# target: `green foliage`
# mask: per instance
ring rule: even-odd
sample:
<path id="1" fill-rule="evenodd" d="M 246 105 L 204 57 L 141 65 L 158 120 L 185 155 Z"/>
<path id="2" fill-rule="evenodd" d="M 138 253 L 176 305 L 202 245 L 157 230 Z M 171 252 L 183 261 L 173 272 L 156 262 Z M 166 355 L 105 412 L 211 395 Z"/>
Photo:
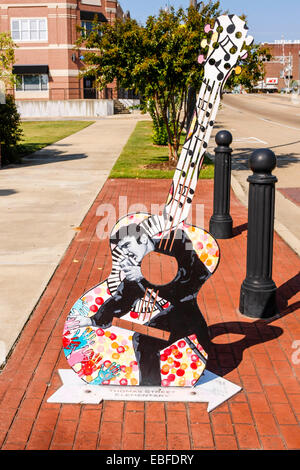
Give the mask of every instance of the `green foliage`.
<path id="1" fill-rule="evenodd" d="M 0 139 L 2 159 L 2 163 L 6 164 L 17 159 L 16 152 L 16 147 L 21 138 L 22 132 L 20 125 L 20 117 L 15 104 L 14 98 L 9 94 L 6 98 L 6 104 L 0 104 Z M 0 82 L 4 83 L 4 88 L 13 85 L 15 81 L 12 72 L 12 67 L 15 61 L 14 48 L 16 47 L 9 34 L 9 33 L 2 32 L 0 35 Z"/>
<path id="2" fill-rule="evenodd" d="M 148 105 L 147 109 L 152 119 L 153 123 L 153 131 L 151 136 L 154 144 L 164 146 L 168 144 L 168 134 L 166 125 L 162 116 L 156 115 L 155 110 L 155 104 L 154 102 L 151 98 L 148 103 Z"/>
<path id="3" fill-rule="evenodd" d="M 2 160 L 2 164 L 7 164 L 11 162 L 19 161 L 17 150 L 17 146 L 21 139 L 23 134 L 22 131 L 19 112 L 18 113 L 14 98 L 13 96 L 7 94 L 6 99 L 6 104 L 0 104 L 0 137 Z"/>
<path id="4" fill-rule="evenodd" d="M 246 60 L 240 60 L 237 65 L 238 65 L 243 69 L 239 75 L 232 74 L 227 81 L 226 88 L 231 89 L 238 85 L 242 85 L 247 91 L 251 91 L 256 84 L 261 80 L 263 80 L 265 73 L 264 65 L 266 61 L 270 61 L 272 57 L 270 50 L 265 45 L 252 44 L 254 45 L 244 47 L 247 49 L 248 55 Z"/>
<path id="5" fill-rule="evenodd" d="M 118 20 L 113 24 L 100 24 L 91 32 L 87 38 L 80 37 L 77 42 L 77 48 L 85 47 L 84 58 L 84 75 L 94 75 L 101 90 L 116 78 L 120 87 L 134 90 L 143 97 L 144 101 L 154 100 L 153 115 L 156 119 L 156 124 L 161 130 L 161 121 L 164 121 L 168 137 L 169 153 L 169 161 L 177 161 L 180 139 L 185 124 L 186 112 L 185 104 L 188 87 L 192 85 L 199 90 L 203 77 L 203 67 L 196 61 L 199 54 L 201 40 L 206 37 L 204 26 L 220 14 L 219 2 L 209 2 L 205 5 L 202 1 L 200 11 L 191 6 L 186 13 L 182 8 L 176 11 L 171 7 L 169 11 L 161 10 L 158 15 L 148 17 L 146 25 L 141 27 L 134 19 Z"/>
<path id="6" fill-rule="evenodd" d="M 200 2 L 198 9 L 192 6 L 187 10 L 170 8 L 169 11 L 161 10 L 157 16 L 149 16 L 144 27 L 134 19 L 118 20 L 113 24 L 108 23 L 94 24 L 93 29 L 87 37 L 80 37 L 77 42 L 77 49 L 86 48 L 79 55 L 84 55 L 82 75 L 94 76 L 100 89 L 102 89 L 116 78 L 120 87 L 133 90 L 143 98 L 144 102 L 151 103 L 151 114 L 153 121 L 153 139 L 157 142 L 165 142 L 166 136 L 169 149 L 169 161 L 175 163 L 179 155 L 180 139 L 185 125 L 187 113 L 187 94 L 190 86 L 199 91 L 203 78 L 204 67 L 198 63 L 197 59 L 200 52 L 206 52 L 200 46 L 203 39 L 209 39 L 209 34 L 204 33 L 204 26 L 209 23 L 213 27 L 214 19 L 222 13 L 219 7 L 220 1 Z M 244 63 L 241 75 L 231 75 L 227 87 L 232 88 L 239 83 L 249 89 L 263 76 L 263 60 L 271 56 L 264 46 L 246 46 L 248 58 Z"/>
<path id="7" fill-rule="evenodd" d="M 153 127 L 152 140 L 154 144 L 164 146 L 168 144 L 168 134 L 166 125 L 162 117 L 161 116 L 157 117 L 154 114 L 153 119 Z"/>
<path id="8" fill-rule="evenodd" d="M 3 31 L 0 35 L 0 80 L 4 82 L 6 85 L 10 84 L 14 84 L 14 77 L 12 73 L 12 67 L 15 61 L 15 57 L 14 50 L 16 46 L 12 40 L 10 34 Z"/>

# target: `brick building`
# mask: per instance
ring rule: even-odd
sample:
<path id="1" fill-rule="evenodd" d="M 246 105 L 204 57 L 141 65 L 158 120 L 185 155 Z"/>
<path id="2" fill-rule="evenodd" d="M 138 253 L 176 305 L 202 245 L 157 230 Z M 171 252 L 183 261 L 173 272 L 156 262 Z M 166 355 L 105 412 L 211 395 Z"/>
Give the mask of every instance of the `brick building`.
<path id="1" fill-rule="evenodd" d="M 86 78 L 79 80 L 78 75 L 81 66 L 80 53 L 74 51 L 74 43 L 79 34 L 76 28 L 79 25 L 89 30 L 96 15 L 99 22 L 112 22 L 118 17 L 126 17 L 118 0 L 0 0 L 0 32 L 10 32 L 14 41 L 18 47 L 15 52 L 16 60 L 13 72 L 21 78 L 14 92 L 16 100 L 60 100 L 102 98 L 112 99 L 117 97 L 117 88 L 115 83 L 110 85 L 99 95 L 90 79 Z"/>
<path id="2" fill-rule="evenodd" d="M 299 59 L 300 55 L 300 40 L 291 41 L 283 40 L 278 40 L 273 43 L 264 43 L 264 46 L 269 47 L 273 57 L 270 62 L 265 62 L 265 69 L 266 73 L 264 81 L 267 84 L 272 82 L 277 85 L 278 91 L 291 85 L 291 82 L 296 81 L 298 82 L 298 86 L 300 86 L 300 63 Z"/>

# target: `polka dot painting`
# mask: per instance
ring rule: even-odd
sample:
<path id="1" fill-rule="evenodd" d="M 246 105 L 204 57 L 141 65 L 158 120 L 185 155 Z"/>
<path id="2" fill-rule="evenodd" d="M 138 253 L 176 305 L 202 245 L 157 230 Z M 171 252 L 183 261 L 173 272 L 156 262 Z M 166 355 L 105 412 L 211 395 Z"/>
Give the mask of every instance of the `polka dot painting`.
<path id="1" fill-rule="evenodd" d="M 82 328 L 70 328 L 72 321 L 76 326 L 76 317 L 81 316 L 93 316 L 99 308 L 112 294 L 109 287 L 109 279 L 85 293 L 73 306 L 65 324 L 63 339 L 64 351 L 69 364 L 78 375 L 86 382 L 90 384 L 114 385 L 139 385 L 139 370 L 132 343 L 133 331 L 113 326 L 106 329 L 91 326 Z M 161 386 L 181 386 L 186 387 L 195 385 L 205 369 L 207 355 L 198 342 L 194 334 L 187 338 L 183 338 L 162 350 L 160 356 Z M 211 273 L 216 269 L 219 259 L 219 247 L 211 235 L 203 230 L 183 223 L 179 225 L 188 235 L 198 256 Z M 115 229 L 127 223 L 135 222 L 139 223 L 150 215 L 144 214 L 134 214 L 120 220 Z M 118 374 L 99 381 L 101 367 L 108 368 L 113 365 L 119 366 Z M 133 309 L 121 318 L 140 323 L 147 323 L 147 315 L 140 320 L 138 309 Z M 170 304 L 165 300 L 161 299 L 163 308 L 167 308 Z M 159 313 L 158 308 L 154 313 Z"/>

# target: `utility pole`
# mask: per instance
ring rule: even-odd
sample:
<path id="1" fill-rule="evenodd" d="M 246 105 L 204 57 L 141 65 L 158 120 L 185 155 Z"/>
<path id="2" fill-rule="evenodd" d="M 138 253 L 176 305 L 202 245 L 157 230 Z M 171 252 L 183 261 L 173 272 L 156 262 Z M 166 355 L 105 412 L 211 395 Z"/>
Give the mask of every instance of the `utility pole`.
<path id="1" fill-rule="evenodd" d="M 284 37 L 282 34 L 282 60 L 283 66 L 282 73 L 282 77 L 285 83 L 286 83 L 285 80 L 285 58 L 284 41 Z"/>
<path id="2" fill-rule="evenodd" d="M 282 37 L 282 60 L 283 64 L 282 77 L 284 80 L 286 87 L 286 88 L 290 87 L 290 83 L 292 75 L 292 69 L 293 69 L 291 52 L 289 52 L 288 56 L 285 56 L 285 43 L 283 35 Z M 287 62 L 287 67 L 286 65 Z"/>
<path id="3" fill-rule="evenodd" d="M 288 75 L 288 85 L 286 86 L 290 87 L 290 85 L 292 77 L 292 56 L 290 51 L 289 53 L 288 68 L 288 72 L 287 77 Z"/>

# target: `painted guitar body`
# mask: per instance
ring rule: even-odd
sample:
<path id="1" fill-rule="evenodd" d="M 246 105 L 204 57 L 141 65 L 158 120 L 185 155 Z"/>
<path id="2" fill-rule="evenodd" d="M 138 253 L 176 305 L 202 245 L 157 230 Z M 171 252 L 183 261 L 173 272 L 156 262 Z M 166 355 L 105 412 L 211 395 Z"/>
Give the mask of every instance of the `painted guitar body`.
<path id="1" fill-rule="evenodd" d="M 217 267 L 219 260 L 219 248 L 215 239 L 207 232 L 194 226 L 183 223 L 178 227 L 177 236 L 169 255 L 177 259 L 178 272 L 173 281 L 166 285 L 155 285 L 145 280 L 138 282 L 126 282 L 121 266 L 125 258 L 117 244 L 111 243 L 112 271 L 107 280 L 88 291 L 75 303 L 66 322 L 64 332 L 64 351 L 69 364 L 82 379 L 91 384 L 139 385 L 141 381 L 133 341 L 139 325 L 155 324 L 156 319 L 161 317 L 173 307 L 182 308 L 181 317 L 189 323 L 189 311 L 185 310 L 192 305 L 193 309 L 198 311 L 199 319 L 201 314 L 197 306 L 196 296 L 201 286 Z M 193 386 L 197 381 L 205 369 L 207 354 L 197 339 L 191 322 L 189 335 L 176 338 L 174 342 L 159 339 L 161 330 L 157 328 L 157 338 L 151 336 L 149 341 L 161 341 L 162 346 L 159 357 L 160 362 L 161 386 Z M 135 224 L 141 226 L 156 246 L 155 251 L 162 253 L 164 247 L 158 248 L 162 235 L 162 217 L 137 212 L 120 219 L 112 231 L 112 236 L 122 227 L 127 229 Z M 94 318 L 99 308 L 108 318 L 99 318 L 99 323 L 104 322 L 104 326 L 117 315 L 121 318 L 136 325 L 136 332 L 115 326 L 103 327 L 97 325 L 80 328 L 70 331 L 70 327 L 78 316 Z M 98 376 L 102 365 L 107 368 L 114 363 L 119 366 L 119 375 L 108 380 L 101 381 Z M 123 309 L 128 310 L 119 314 L 116 310 L 119 304 L 112 301 L 122 288 L 126 290 L 126 298 L 123 302 Z M 185 270 L 185 264 L 191 260 L 200 267 L 198 278 L 192 277 Z M 182 327 L 182 321 L 179 317 L 178 332 Z M 115 311 L 111 311 L 110 302 L 114 305 Z M 165 295 L 155 296 L 157 291 Z M 151 370 L 148 380 L 151 384 Z M 148 288 L 148 297 L 144 294 Z M 180 302 L 184 297 L 188 300 Z"/>
<path id="2" fill-rule="evenodd" d="M 63 339 L 64 351 L 69 364 L 82 379 L 91 384 L 193 386 L 204 371 L 207 359 L 208 332 L 206 324 L 197 305 L 197 293 L 205 281 L 217 268 L 219 260 L 218 244 L 211 235 L 202 229 L 186 224 L 201 168 L 219 105 L 222 87 L 240 57 L 248 51 L 242 48 L 251 44 L 253 37 L 247 36 L 247 27 L 241 19 L 234 15 L 223 15 L 216 19 L 214 28 L 206 27 L 205 31 L 211 35 L 207 58 L 204 65 L 204 78 L 199 94 L 192 123 L 183 146 L 162 216 L 137 213 L 120 219 L 112 231 L 111 236 L 112 271 L 107 280 L 86 292 L 72 307 L 65 324 Z M 173 257 L 178 267 L 173 279 L 161 285 L 143 275 L 142 263 L 146 256 L 154 252 Z M 198 62 L 203 63 L 203 56 L 199 56 Z"/>

